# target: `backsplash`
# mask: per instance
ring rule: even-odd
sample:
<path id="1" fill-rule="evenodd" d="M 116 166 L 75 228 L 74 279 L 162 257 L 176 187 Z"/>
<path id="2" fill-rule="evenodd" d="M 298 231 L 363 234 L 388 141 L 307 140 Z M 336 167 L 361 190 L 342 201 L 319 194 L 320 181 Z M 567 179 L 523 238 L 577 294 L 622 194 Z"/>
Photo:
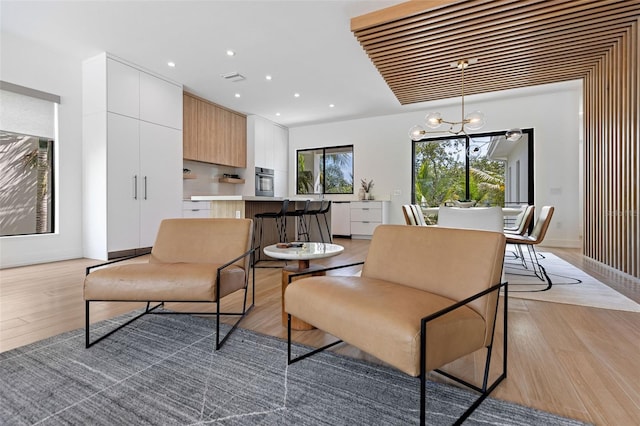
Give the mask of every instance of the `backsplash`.
<path id="1" fill-rule="evenodd" d="M 218 178 L 222 178 L 224 174 L 236 174 L 246 179 L 246 169 L 241 169 L 227 166 L 223 166 L 192 161 L 183 160 L 183 168 L 191 170 L 191 175 L 196 177 L 193 179 L 183 179 L 183 198 L 189 198 L 194 195 L 235 195 L 242 194 L 243 184 L 238 184 L 220 183 Z M 252 174 L 249 179 L 254 179 Z"/>

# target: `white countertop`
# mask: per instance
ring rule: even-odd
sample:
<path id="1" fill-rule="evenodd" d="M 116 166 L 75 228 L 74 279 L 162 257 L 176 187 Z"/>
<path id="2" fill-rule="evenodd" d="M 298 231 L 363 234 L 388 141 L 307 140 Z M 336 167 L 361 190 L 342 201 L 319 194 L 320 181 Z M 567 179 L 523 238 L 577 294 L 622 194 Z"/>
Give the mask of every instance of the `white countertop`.
<path id="1" fill-rule="evenodd" d="M 286 198 L 293 202 L 298 201 L 304 201 L 309 200 L 318 202 L 323 201 L 316 196 L 311 196 L 307 197 L 303 196 L 289 197 L 272 197 L 256 196 L 234 195 L 194 195 L 184 200 L 188 201 L 260 201 L 270 202 L 271 201 L 282 201 Z M 331 200 L 334 202 L 366 202 L 387 201 L 391 201 L 388 199 L 360 200 L 355 199 L 353 200 Z"/>
<path id="2" fill-rule="evenodd" d="M 276 201 L 274 202 L 283 201 L 286 197 L 273 197 L 255 196 L 233 195 L 201 195 L 195 196 L 195 195 L 190 198 L 191 201 L 258 201 L 269 202 Z M 323 201 L 317 198 L 307 197 L 297 197 L 293 198 L 289 197 L 288 199 L 291 201 L 304 201 L 308 200 L 315 201 Z"/>

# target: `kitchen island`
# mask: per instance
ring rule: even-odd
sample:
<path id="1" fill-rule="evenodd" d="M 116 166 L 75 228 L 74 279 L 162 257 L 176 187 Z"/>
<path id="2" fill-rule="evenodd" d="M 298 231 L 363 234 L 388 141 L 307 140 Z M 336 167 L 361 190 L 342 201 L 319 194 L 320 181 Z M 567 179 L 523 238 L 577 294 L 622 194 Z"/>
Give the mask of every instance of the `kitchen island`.
<path id="1" fill-rule="evenodd" d="M 221 218 L 247 218 L 254 219 L 255 214 L 267 212 L 277 212 L 281 210 L 284 197 L 273 197 L 230 195 L 195 195 L 190 197 L 191 201 L 210 201 L 210 217 Z M 298 196 L 290 197 L 289 210 L 302 209 L 306 200 L 311 200 L 310 209 L 315 210 L 320 208 L 322 200 L 310 197 Z M 268 220 L 264 222 L 263 246 L 269 245 L 278 242 L 278 236 L 275 223 Z M 305 217 L 309 222 L 310 241 L 321 241 L 316 221 L 311 217 Z M 290 241 L 296 240 L 297 220 L 287 220 L 287 236 Z M 319 219 L 323 229 L 325 241 L 328 241 L 323 217 Z M 331 210 L 326 215 L 330 230 L 330 223 Z M 313 219 L 312 223 L 309 219 Z"/>

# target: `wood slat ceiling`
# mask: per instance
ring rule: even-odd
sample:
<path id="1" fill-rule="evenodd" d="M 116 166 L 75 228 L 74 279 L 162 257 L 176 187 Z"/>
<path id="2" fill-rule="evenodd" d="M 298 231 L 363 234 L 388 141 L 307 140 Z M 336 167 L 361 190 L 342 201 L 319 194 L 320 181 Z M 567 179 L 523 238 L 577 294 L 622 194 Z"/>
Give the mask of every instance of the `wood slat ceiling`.
<path id="1" fill-rule="evenodd" d="M 418 1 L 398 5 L 352 19 L 350 28 L 401 104 L 408 104 L 455 97 L 460 95 L 460 72 L 448 64 L 461 59 L 477 58 L 478 62 L 465 70 L 465 94 L 475 94 L 580 79 L 628 32 L 631 24 L 640 18 L 640 0 L 615 1 L 611 0 L 502 0 L 498 1 L 478 0 L 452 1 L 442 0 Z"/>

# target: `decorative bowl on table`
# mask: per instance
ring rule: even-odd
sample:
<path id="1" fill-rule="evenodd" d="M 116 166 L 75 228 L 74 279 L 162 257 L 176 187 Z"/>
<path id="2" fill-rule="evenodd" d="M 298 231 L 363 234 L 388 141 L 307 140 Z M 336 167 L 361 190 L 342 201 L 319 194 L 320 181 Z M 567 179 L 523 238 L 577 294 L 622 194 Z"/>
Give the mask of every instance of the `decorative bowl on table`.
<path id="1" fill-rule="evenodd" d="M 468 200 L 470 201 L 464 200 L 462 201 L 458 200 L 454 200 L 454 205 L 457 207 L 464 208 L 468 208 L 473 207 L 476 205 L 476 201 L 474 200 Z"/>

